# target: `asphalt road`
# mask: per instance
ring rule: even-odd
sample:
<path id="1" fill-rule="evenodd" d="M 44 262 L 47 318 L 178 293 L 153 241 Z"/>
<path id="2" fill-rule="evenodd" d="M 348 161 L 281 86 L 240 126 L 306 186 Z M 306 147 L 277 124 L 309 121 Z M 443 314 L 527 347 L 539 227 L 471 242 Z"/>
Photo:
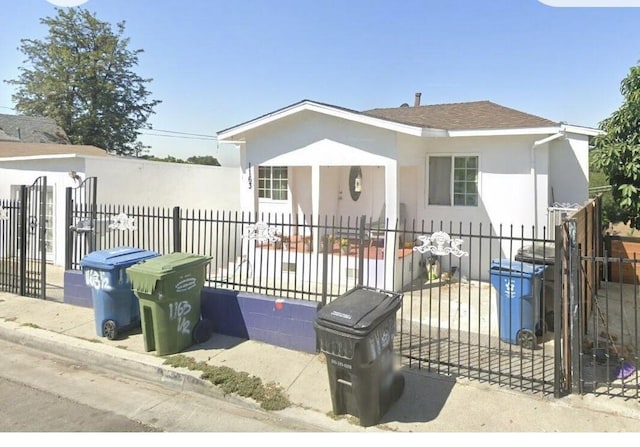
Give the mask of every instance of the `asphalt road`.
<path id="1" fill-rule="evenodd" d="M 300 432 L 323 431 L 314 425 L 280 417 L 275 413 L 263 411 L 250 405 L 244 405 L 194 393 L 174 390 L 155 383 L 145 382 L 105 370 L 88 368 L 78 363 L 20 345 L 0 340 L 0 432 L 147 432 L 151 431 L 172 432 Z"/>

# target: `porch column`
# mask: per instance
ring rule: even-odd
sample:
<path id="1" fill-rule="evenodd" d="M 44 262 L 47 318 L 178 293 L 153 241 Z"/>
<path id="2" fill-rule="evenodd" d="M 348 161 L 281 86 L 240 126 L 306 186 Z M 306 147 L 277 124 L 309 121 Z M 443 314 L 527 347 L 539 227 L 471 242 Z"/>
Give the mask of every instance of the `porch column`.
<path id="1" fill-rule="evenodd" d="M 385 167 L 385 190 L 386 218 L 390 228 L 395 229 L 396 220 L 398 217 L 399 208 L 398 193 L 398 165 L 396 160 L 389 160 Z M 396 232 L 391 232 L 385 240 L 384 252 L 385 266 L 385 287 L 389 290 L 394 290 L 400 286 L 394 283 L 395 269 L 395 258 L 397 255 L 397 241 Z"/>
<path id="2" fill-rule="evenodd" d="M 246 156 L 246 148 L 241 148 L 241 160 L 240 191 L 241 209 L 245 216 L 249 215 L 248 219 L 252 219 L 257 209 L 257 195 L 256 193 L 258 181 L 258 168 L 248 160 Z"/>
<path id="3" fill-rule="evenodd" d="M 311 222 L 312 225 L 319 224 L 320 198 L 320 165 L 315 164 L 310 167 L 312 171 L 311 176 L 312 216 L 313 218 Z M 318 253 L 319 245 L 319 232 L 317 226 L 313 226 L 312 229 L 312 233 L 313 249 L 314 253 Z"/>

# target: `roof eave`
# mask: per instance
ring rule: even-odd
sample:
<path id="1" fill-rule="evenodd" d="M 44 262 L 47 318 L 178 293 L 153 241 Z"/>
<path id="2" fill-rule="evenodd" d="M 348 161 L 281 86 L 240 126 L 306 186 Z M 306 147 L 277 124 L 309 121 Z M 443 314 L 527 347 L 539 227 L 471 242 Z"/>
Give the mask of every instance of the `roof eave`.
<path id="1" fill-rule="evenodd" d="M 560 130 L 560 126 L 546 126 L 544 127 L 507 128 L 481 129 L 467 129 L 449 130 L 447 134 L 451 137 L 464 137 L 487 136 L 506 136 L 529 135 L 539 135 L 556 133 Z"/>
<path id="2" fill-rule="evenodd" d="M 564 124 L 561 125 L 561 130 L 567 133 L 572 133 L 585 135 L 590 136 L 595 136 L 602 135 L 606 133 L 602 130 L 594 128 L 579 126 Z"/>
<path id="3" fill-rule="evenodd" d="M 444 130 L 436 129 L 426 129 L 419 126 L 413 126 L 370 116 L 358 112 L 340 108 L 307 100 L 300 102 L 247 122 L 221 131 L 216 134 L 219 142 L 237 137 L 244 133 L 288 116 L 304 111 L 311 111 L 359 123 L 415 136 L 423 136 L 426 134 L 446 132 Z"/>
<path id="4" fill-rule="evenodd" d="M 70 154 L 44 154 L 25 156 L 18 156 L 0 157 L 0 162 L 15 161 L 29 161 L 51 159 L 68 159 L 77 158 L 86 159 L 88 158 L 103 159 L 106 157 L 101 155 L 97 155 L 81 154 L 74 153 Z"/>

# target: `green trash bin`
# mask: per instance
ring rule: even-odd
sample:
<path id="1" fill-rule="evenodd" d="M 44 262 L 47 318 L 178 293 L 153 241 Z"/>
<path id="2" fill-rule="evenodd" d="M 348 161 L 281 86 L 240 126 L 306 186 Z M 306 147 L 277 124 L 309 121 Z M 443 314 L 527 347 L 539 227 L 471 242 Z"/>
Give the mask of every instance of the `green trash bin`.
<path id="1" fill-rule="evenodd" d="M 130 279 L 133 292 L 138 298 L 145 351 L 154 351 L 160 356 L 180 352 L 195 343 L 202 343 L 210 337 L 212 332 L 212 323 L 201 318 L 200 297 L 204 284 L 206 265 L 213 258 L 193 254 L 176 252 L 171 254 L 156 257 L 128 268 L 126 272 Z"/>

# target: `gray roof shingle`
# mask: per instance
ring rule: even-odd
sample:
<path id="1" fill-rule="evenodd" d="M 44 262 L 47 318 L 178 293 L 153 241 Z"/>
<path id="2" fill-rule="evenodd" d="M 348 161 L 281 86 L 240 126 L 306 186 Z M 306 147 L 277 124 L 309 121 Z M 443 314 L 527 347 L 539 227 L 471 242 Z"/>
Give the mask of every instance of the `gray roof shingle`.
<path id="1" fill-rule="evenodd" d="M 17 115 L 0 114 L 0 131 L 18 141 L 29 143 L 41 143 L 70 144 L 67 134 L 53 119 L 41 117 L 36 117 Z"/>
<path id="2" fill-rule="evenodd" d="M 363 114 L 404 124 L 422 127 L 449 130 L 505 129 L 557 126 L 559 124 L 550 120 L 499 105 L 489 101 L 477 101 L 474 102 L 428 105 L 414 107 L 408 106 L 392 108 L 379 108 L 361 112 Z"/>

